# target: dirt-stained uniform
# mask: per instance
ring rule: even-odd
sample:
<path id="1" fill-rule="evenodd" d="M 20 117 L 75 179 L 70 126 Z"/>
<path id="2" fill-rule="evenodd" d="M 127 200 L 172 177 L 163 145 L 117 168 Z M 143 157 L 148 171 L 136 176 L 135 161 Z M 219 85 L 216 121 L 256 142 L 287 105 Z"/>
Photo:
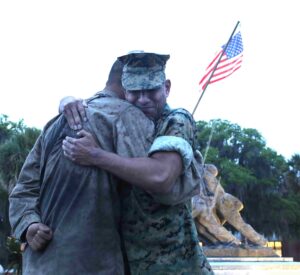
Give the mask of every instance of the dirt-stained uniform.
<path id="1" fill-rule="evenodd" d="M 34 222 L 41 222 L 49 226 L 53 231 L 53 238 L 44 251 L 34 251 L 28 245 L 23 256 L 23 275 L 83 275 L 122 275 L 124 271 L 119 232 L 120 207 L 118 189 L 118 179 L 107 172 L 93 167 L 76 165 L 65 157 L 61 148 L 63 139 L 67 136 L 76 136 L 76 132 L 70 129 L 64 117 L 60 116 L 47 125 L 28 156 L 24 164 L 16 185 L 10 196 L 10 220 L 15 237 L 19 238 L 30 224 Z M 89 102 L 87 110 L 88 122 L 83 127 L 94 135 L 103 149 L 130 157 L 145 156 L 152 142 L 154 127 L 153 123 L 145 117 L 141 111 L 127 102 L 114 97 L 110 91 L 106 90 Z"/>
<path id="2" fill-rule="evenodd" d="M 122 228 L 127 254 L 132 275 L 145 274 L 159 274 L 163 275 L 172 274 L 214 274 L 199 244 L 197 233 L 191 213 L 191 200 L 175 205 L 168 205 L 160 203 L 148 193 L 137 187 L 132 187 L 126 196 L 123 196 Z M 158 121 L 156 125 L 156 138 L 149 152 L 150 155 L 155 152 L 160 151 L 177 151 L 182 156 L 185 172 L 189 167 L 192 156 L 186 155 L 185 141 L 195 150 L 195 122 L 189 113 L 183 109 L 170 110 L 169 106 L 166 106 L 162 116 Z M 178 137 L 179 143 L 174 146 L 174 141 L 168 142 L 167 136 L 173 136 Z"/>

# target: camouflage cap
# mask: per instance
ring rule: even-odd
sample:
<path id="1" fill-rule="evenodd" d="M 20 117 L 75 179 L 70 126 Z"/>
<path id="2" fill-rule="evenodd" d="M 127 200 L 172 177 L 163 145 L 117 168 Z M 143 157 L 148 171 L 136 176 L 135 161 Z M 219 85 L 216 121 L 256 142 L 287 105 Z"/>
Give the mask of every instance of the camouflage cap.
<path id="1" fill-rule="evenodd" d="M 124 89 L 133 91 L 137 90 L 141 90 L 156 89 L 161 87 L 166 80 L 165 71 L 165 67 L 166 63 L 170 56 L 171 55 L 165 55 L 153 53 L 140 52 L 133 52 L 118 58 L 124 65 L 122 76 L 122 84 Z"/>

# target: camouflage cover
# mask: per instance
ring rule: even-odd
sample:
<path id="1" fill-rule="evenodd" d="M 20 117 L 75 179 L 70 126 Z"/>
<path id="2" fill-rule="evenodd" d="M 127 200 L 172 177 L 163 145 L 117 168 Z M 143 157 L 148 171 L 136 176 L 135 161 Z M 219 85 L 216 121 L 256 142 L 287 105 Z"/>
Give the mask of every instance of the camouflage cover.
<path id="1" fill-rule="evenodd" d="M 141 52 L 137 53 L 132 53 L 118 58 L 124 65 L 122 77 L 122 86 L 127 90 L 133 91 L 138 90 L 143 90 L 156 89 L 162 86 L 166 79 L 165 72 L 165 65 L 170 56 L 168 55 L 163 55 L 152 53 L 148 53 Z"/>

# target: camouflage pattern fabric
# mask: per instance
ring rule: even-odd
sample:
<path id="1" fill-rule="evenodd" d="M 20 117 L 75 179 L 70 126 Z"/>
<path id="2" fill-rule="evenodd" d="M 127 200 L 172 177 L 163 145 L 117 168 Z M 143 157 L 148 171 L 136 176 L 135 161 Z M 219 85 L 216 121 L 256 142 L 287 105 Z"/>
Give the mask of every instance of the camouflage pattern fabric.
<path id="1" fill-rule="evenodd" d="M 168 55 L 163 55 L 152 53 L 138 52 L 140 53 L 133 53 L 119 57 L 118 60 L 120 60 L 124 65 L 122 77 L 122 85 L 126 90 L 130 90 L 132 91 L 137 90 L 141 90 L 156 89 L 162 86 L 166 80 L 165 71 L 165 65 L 170 56 Z"/>
<path id="2" fill-rule="evenodd" d="M 120 219 L 119 180 L 104 170 L 88 166 L 76 165 L 64 157 L 61 147 L 65 135 L 76 137 L 76 132 L 70 129 L 62 115 L 54 119 L 46 126 L 37 142 L 26 159 L 16 185 L 10 196 L 10 220 L 14 236 L 20 238 L 31 222 L 42 222 L 50 227 L 53 231 L 53 238 L 44 251 L 33 251 L 28 245 L 23 254 L 23 275 L 64 275 L 68 274 L 77 275 L 124 275 L 124 268 L 119 231 Z M 103 149 L 129 157 L 140 157 L 145 156 L 151 145 L 154 131 L 154 125 L 140 110 L 127 102 L 114 97 L 113 93 L 106 90 L 89 100 L 87 111 L 88 121 L 84 124 L 84 128 L 92 133 Z"/>
<path id="3" fill-rule="evenodd" d="M 191 201 L 171 206 L 156 202 L 150 194 L 136 187 L 132 187 L 131 191 L 123 197 L 122 228 L 127 255 L 132 275 L 145 274 L 214 274 L 199 244 L 197 233 L 191 213 Z M 172 110 L 166 105 L 163 115 L 156 125 L 156 136 L 172 135 L 183 138 L 189 142 L 193 149 L 195 149 L 196 143 L 194 138 L 196 129 L 194 121 L 189 113 L 183 109 Z"/>

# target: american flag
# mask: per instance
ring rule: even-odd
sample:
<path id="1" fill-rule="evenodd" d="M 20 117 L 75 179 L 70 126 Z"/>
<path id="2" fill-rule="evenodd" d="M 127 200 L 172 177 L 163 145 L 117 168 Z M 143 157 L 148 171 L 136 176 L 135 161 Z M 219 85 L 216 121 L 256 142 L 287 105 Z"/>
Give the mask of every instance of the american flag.
<path id="1" fill-rule="evenodd" d="M 243 47 L 241 33 L 237 32 L 232 38 L 229 43 L 220 61 L 217 66 L 216 70 L 215 70 L 211 79 L 209 79 L 214 68 L 226 46 L 226 44 L 222 46 L 222 49 L 220 50 L 206 69 L 205 74 L 200 81 L 199 84 L 203 91 L 206 86 L 208 80 L 210 84 L 216 82 L 225 78 L 229 76 L 241 67 L 242 60 L 243 54 Z"/>

